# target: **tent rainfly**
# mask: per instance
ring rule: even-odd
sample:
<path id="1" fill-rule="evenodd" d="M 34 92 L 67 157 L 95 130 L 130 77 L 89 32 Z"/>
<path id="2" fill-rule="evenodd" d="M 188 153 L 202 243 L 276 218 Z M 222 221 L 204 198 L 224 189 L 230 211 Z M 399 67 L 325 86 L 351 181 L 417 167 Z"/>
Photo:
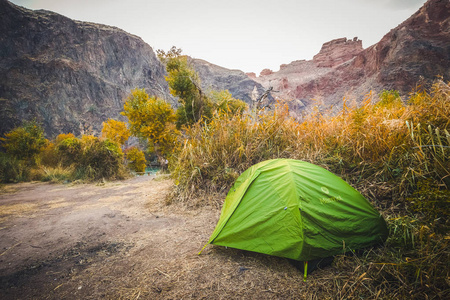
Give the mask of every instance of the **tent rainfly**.
<path id="1" fill-rule="evenodd" d="M 332 256 L 343 252 L 343 247 L 347 250 L 355 250 L 383 242 L 387 238 L 388 230 L 384 219 L 361 194 L 339 177 L 321 167 L 303 161 L 288 159 L 274 159 L 259 163 L 251 167 L 241 174 L 230 190 L 225 200 L 218 223 L 207 244 L 219 245 L 302 261 L 308 261 Z"/>

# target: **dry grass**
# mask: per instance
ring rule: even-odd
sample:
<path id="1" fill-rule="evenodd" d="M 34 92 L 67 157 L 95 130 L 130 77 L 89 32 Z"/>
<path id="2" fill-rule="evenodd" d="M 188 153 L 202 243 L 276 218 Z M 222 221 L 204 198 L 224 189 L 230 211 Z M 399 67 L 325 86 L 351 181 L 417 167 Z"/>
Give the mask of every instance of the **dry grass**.
<path id="1" fill-rule="evenodd" d="M 450 297 L 448 235 L 449 226 L 450 176 L 450 86 L 438 79 L 429 91 L 421 90 L 411 94 L 409 99 L 401 99 L 395 91 L 385 91 L 377 96 L 370 92 L 360 106 L 350 106 L 345 103 L 342 112 L 335 116 L 326 116 L 319 113 L 309 116 L 300 122 L 289 118 L 287 108 L 281 105 L 271 112 L 267 112 L 255 120 L 248 116 L 218 117 L 209 124 L 197 124 L 187 130 L 183 148 L 171 162 L 172 175 L 177 185 L 176 193 L 169 199 L 171 203 L 178 201 L 192 206 L 213 205 L 219 208 L 227 191 L 239 174 L 252 165 L 261 161 L 278 157 L 305 160 L 321 166 L 341 176 L 371 201 L 387 220 L 390 231 L 390 237 L 384 246 L 375 250 L 368 250 L 360 255 L 351 257 L 338 257 L 333 268 L 336 273 L 320 273 L 314 282 L 306 287 L 309 293 L 303 294 L 297 288 L 296 292 L 308 298 L 385 299 L 442 299 Z M 276 292 L 282 291 L 284 285 L 286 292 L 272 297 L 293 297 L 288 291 L 293 284 L 284 282 Z"/>
<path id="2" fill-rule="evenodd" d="M 172 175 L 178 187 L 178 200 L 188 201 L 200 195 L 219 193 L 225 193 L 237 177 L 250 166 L 264 160 L 281 157 L 304 160 L 320 165 L 341 176 L 362 191 L 368 197 L 378 201 L 386 185 L 394 188 L 389 193 L 395 193 L 397 198 L 404 198 L 414 189 L 419 178 L 430 178 L 448 190 L 450 183 L 450 164 L 448 158 L 450 151 L 450 97 L 449 86 L 440 80 L 433 85 L 430 95 L 423 91 L 412 94 L 405 105 L 396 92 L 386 91 L 376 97 L 370 92 L 361 106 L 348 107 L 345 103 L 340 115 L 329 117 L 317 113 L 306 118 L 300 123 L 288 117 L 287 106 L 279 105 L 274 111 L 263 114 L 256 121 L 248 115 L 237 115 L 231 118 L 227 115 L 217 117 L 208 124 L 197 124 L 187 130 L 183 148 L 171 161 Z"/>

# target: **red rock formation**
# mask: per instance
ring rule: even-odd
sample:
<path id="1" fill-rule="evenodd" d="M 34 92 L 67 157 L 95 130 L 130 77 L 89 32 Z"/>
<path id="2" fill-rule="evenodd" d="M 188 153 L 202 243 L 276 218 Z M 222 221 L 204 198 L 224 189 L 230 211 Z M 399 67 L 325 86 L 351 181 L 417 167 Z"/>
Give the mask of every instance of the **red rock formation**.
<path id="1" fill-rule="evenodd" d="M 371 90 L 378 92 L 384 89 L 397 89 L 403 94 L 410 93 L 420 79 L 430 83 L 440 74 L 446 82 L 450 79 L 450 0 L 428 0 L 419 11 L 387 34 L 376 44 L 362 51 L 361 41 L 355 39 L 350 41 L 345 38 L 334 40 L 324 44 L 319 54 L 311 61 L 296 61 L 280 67 L 280 71 L 255 79 L 266 87 L 272 86 L 281 92 L 274 96 L 279 98 L 300 100 L 305 105 L 303 109 L 307 109 L 309 105 L 317 105 L 317 101 L 311 99 L 321 100 L 326 108 L 332 106 L 338 109 L 342 106 L 343 97 L 359 100 Z"/>
<path id="2" fill-rule="evenodd" d="M 316 65 L 320 67 L 333 67 L 341 64 L 349 60 L 359 54 L 363 50 L 362 45 L 362 41 L 356 37 L 352 40 L 345 38 L 336 39 L 323 44 L 323 45 L 319 53 L 313 57 L 313 60 Z"/>
<path id="3" fill-rule="evenodd" d="M 280 87 L 284 90 L 288 89 L 290 88 L 289 83 L 289 81 L 287 77 L 283 77 L 280 81 Z"/>
<path id="4" fill-rule="evenodd" d="M 365 50 L 361 55 L 356 58 L 352 65 L 355 68 L 364 68 L 365 74 L 370 75 L 376 75 L 377 79 L 382 85 L 401 90 L 407 91 L 416 84 L 420 77 L 432 79 L 437 75 L 442 75 L 447 81 L 450 77 L 450 0 L 428 0 L 421 9 L 397 27 L 384 36 L 381 41 Z"/>
<path id="5" fill-rule="evenodd" d="M 260 72 L 260 76 L 265 76 L 270 75 L 274 73 L 272 70 L 268 69 L 264 69 Z"/>

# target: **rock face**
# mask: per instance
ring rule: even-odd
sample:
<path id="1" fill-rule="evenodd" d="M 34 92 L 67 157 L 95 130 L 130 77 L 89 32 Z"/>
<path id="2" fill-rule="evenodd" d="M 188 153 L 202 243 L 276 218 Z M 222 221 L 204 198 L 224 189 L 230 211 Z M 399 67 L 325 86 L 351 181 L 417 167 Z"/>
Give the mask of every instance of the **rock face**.
<path id="1" fill-rule="evenodd" d="M 278 72 L 256 78 L 264 87 L 273 86 L 275 90 L 279 90 L 278 98 L 291 100 L 300 111 L 318 105 L 323 108 L 328 108 L 332 105 L 336 111 L 342 106 L 343 98 L 361 100 L 362 96 L 372 90 L 379 92 L 383 89 L 397 89 L 403 94 L 409 93 L 416 85 L 418 81 L 430 82 L 440 75 L 446 81 L 450 80 L 450 0 L 428 0 L 422 8 L 408 19 L 385 35 L 378 43 L 366 49 L 361 51 L 361 42 L 357 39 L 349 40 L 345 38 L 331 41 L 324 44 L 319 54 L 311 61 L 296 61 L 281 66 Z M 297 106 L 298 102 L 304 105 Z"/>
<path id="2" fill-rule="evenodd" d="M 258 94 L 261 96 L 265 89 L 262 85 L 254 80 L 256 76 L 252 78 L 247 75 L 243 72 L 239 70 L 232 70 L 221 67 L 200 59 L 192 59 L 191 57 L 190 61 L 198 73 L 201 80 L 202 88 L 207 91 L 210 90 L 227 90 L 232 94 L 234 98 L 240 99 L 250 104 L 252 103 L 251 94 L 256 85 Z"/>
<path id="3" fill-rule="evenodd" d="M 443 76 L 445 80 L 450 80 L 450 0 L 428 0 L 421 9 L 397 27 L 384 36 L 380 42 L 368 48 L 351 63 L 354 68 L 361 68 L 369 76 L 375 76 L 378 83 L 387 88 L 394 88 L 408 93 L 421 77 L 428 79 L 433 79 L 438 75 Z"/>
<path id="4" fill-rule="evenodd" d="M 260 72 L 260 76 L 265 76 L 273 74 L 273 71 L 269 69 L 264 69 Z"/>
<path id="5" fill-rule="evenodd" d="M 323 44 L 323 45 L 319 53 L 313 57 L 313 62 L 319 67 L 333 67 L 341 64 L 349 60 L 363 51 L 362 45 L 362 41 L 356 37 L 352 40 L 345 38 L 336 39 Z"/>
<path id="6" fill-rule="evenodd" d="M 41 10 L 33 11 L 12 4 L 4 0 L 0 0 L 0 135 L 20 124 L 22 120 L 35 118 L 42 123 L 48 138 L 63 132 L 71 132 L 77 135 L 84 132 L 98 133 L 101 129 L 102 122 L 109 118 L 117 118 L 123 107 L 123 100 L 133 88 L 144 88 L 151 94 L 155 94 L 170 99 L 168 87 L 164 79 L 165 69 L 156 57 L 152 49 L 138 37 L 113 27 L 90 23 L 75 21 L 55 13 Z"/>

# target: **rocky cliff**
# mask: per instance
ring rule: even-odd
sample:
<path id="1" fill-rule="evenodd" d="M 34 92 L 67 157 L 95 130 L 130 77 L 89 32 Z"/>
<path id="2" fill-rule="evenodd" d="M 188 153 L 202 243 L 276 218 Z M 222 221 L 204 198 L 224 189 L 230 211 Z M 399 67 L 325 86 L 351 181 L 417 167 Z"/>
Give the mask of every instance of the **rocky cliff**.
<path id="1" fill-rule="evenodd" d="M 149 93 L 170 98 L 168 87 L 164 79 L 165 69 L 158 60 L 150 46 L 143 42 L 140 38 L 113 27 L 90 23 L 75 21 L 55 13 L 41 10 L 33 11 L 12 4 L 4 0 L 0 1 L 0 134 L 20 124 L 22 120 L 35 118 L 43 124 L 47 136 L 51 137 L 63 132 L 72 132 L 77 135 L 84 132 L 99 133 L 102 122 L 108 118 L 117 118 L 123 106 L 123 100 L 133 88 L 145 88 Z"/>
<path id="2" fill-rule="evenodd" d="M 265 90 L 263 86 L 249 77 L 243 72 L 239 70 L 232 70 L 221 67 L 200 59 L 190 59 L 190 61 L 199 75 L 202 84 L 202 88 L 207 91 L 210 90 L 227 90 L 232 94 L 234 98 L 240 99 L 250 104 L 252 103 L 251 96 L 253 90 L 255 86 L 260 96 Z"/>
<path id="3" fill-rule="evenodd" d="M 409 93 L 416 85 L 420 81 L 428 83 L 440 75 L 446 80 L 450 80 L 450 0 L 428 0 L 422 8 L 408 19 L 385 35 L 378 43 L 362 51 L 361 42 L 357 39 L 349 40 L 345 38 L 331 41 L 324 44 L 320 52 L 310 61 L 295 61 L 289 64 L 281 65 L 278 72 L 267 72 L 254 79 L 266 87 L 273 86 L 275 90 L 279 90 L 277 97 L 292 101 L 295 108 L 301 111 L 317 105 L 323 108 L 333 107 L 338 110 L 342 105 L 343 98 L 360 100 L 363 95 L 371 90 L 394 89 L 398 90 L 403 94 Z"/>

